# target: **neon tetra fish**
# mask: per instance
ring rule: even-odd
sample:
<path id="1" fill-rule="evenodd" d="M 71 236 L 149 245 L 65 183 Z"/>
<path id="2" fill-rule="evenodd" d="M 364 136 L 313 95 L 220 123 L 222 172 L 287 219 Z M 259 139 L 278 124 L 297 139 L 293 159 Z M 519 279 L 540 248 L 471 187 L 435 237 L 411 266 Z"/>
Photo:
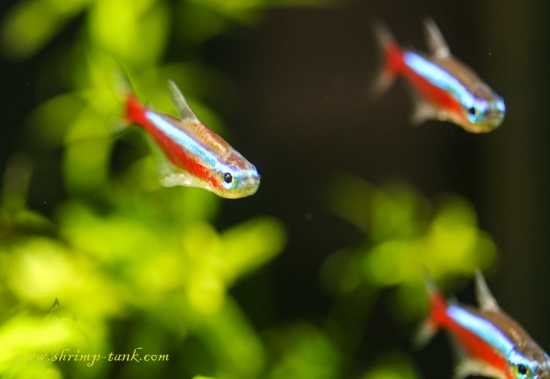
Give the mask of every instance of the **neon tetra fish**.
<path id="1" fill-rule="evenodd" d="M 154 145 L 159 147 L 165 158 L 161 170 L 161 183 L 165 186 L 173 186 L 177 185 L 204 188 L 223 198 L 239 198 L 251 195 L 257 191 L 260 181 L 260 176 L 255 167 L 218 135 L 209 129 L 198 119 L 173 81 L 169 81 L 169 85 L 172 101 L 180 116 L 181 120 L 145 107 L 137 99 L 126 83 L 125 86 L 125 116 L 127 124 L 136 124 L 145 129 L 154 141 Z"/>
<path id="2" fill-rule="evenodd" d="M 435 23 L 430 18 L 425 21 L 427 41 L 432 55 L 423 54 L 400 47 L 395 41 L 386 27 L 379 23 L 375 28 L 376 34 L 384 49 L 386 63 L 383 71 L 375 87 L 376 92 L 381 92 L 390 86 L 397 75 L 401 75 L 406 78 L 414 90 L 416 109 L 412 119 L 413 125 L 418 125 L 428 119 L 447 120 L 459 125 L 469 132 L 476 133 L 484 133 L 489 132 L 500 126 L 505 116 L 505 107 L 504 100 L 498 95 L 469 68 L 451 55 L 449 48 Z"/>
<path id="3" fill-rule="evenodd" d="M 421 331 L 419 342 L 426 342 L 439 328 L 446 329 L 457 342 L 458 358 L 456 369 L 456 378 L 463 378 L 470 375 L 478 375 L 500 379 L 535 379 L 550 378 L 550 358 L 516 321 L 502 311 L 491 294 L 482 275 L 478 272 L 476 276 L 476 293 L 480 309 L 451 303 L 447 304 L 444 298 L 437 290 L 431 280 L 427 279 L 427 285 L 430 297 L 431 311 L 426 323 Z"/>

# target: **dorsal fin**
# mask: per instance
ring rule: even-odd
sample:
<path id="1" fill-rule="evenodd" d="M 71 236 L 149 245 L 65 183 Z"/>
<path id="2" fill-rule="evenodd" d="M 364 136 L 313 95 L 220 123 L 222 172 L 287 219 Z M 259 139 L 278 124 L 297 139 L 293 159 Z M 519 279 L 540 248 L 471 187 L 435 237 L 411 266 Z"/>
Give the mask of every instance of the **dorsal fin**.
<path id="1" fill-rule="evenodd" d="M 182 120 L 200 122 L 195 114 L 186 101 L 183 95 L 175 83 L 171 80 L 169 80 L 168 83 L 170 91 L 170 97 L 176 109 Z"/>
<path id="2" fill-rule="evenodd" d="M 432 18 L 427 17 L 424 21 L 426 32 L 426 37 L 427 43 L 431 53 L 437 58 L 441 59 L 450 56 L 450 50 L 446 42 L 439 29 L 435 23 Z"/>
<path id="3" fill-rule="evenodd" d="M 475 275 L 476 287 L 476 295 L 478 303 L 480 310 L 487 311 L 497 311 L 500 309 L 495 299 L 488 288 L 484 278 L 480 271 L 476 271 Z"/>

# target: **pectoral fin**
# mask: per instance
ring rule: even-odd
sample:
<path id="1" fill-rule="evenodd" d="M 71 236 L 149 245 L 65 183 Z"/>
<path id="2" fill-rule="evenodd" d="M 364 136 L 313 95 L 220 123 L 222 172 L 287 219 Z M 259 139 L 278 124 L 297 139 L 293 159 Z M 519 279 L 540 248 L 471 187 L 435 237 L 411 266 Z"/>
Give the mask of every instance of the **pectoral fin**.
<path id="1" fill-rule="evenodd" d="M 415 105 L 414 111 L 410 121 L 413 126 L 418 126 L 427 120 L 431 119 L 440 120 L 445 120 L 447 117 L 446 113 L 434 107 L 422 99 L 417 93 L 413 91 L 413 97 Z"/>
<path id="2" fill-rule="evenodd" d="M 470 359 L 465 359 L 455 366 L 455 372 L 454 379 L 463 379 L 470 376 L 479 376 L 492 378 L 499 379 L 506 379 L 506 377 L 503 373 L 491 366 L 481 361 L 474 360 Z"/>
<path id="3" fill-rule="evenodd" d="M 455 365 L 454 379 L 463 379 L 470 376 L 481 376 L 493 378 L 506 379 L 501 372 L 486 363 L 482 361 L 473 359 L 467 355 L 467 354 L 455 337 L 449 335 L 449 338 L 454 357 Z"/>
<path id="4" fill-rule="evenodd" d="M 160 182 L 162 186 L 168 187 L 179 186 L 196 187 L 208 189 L 208 186 L 191 175 L 186 172 L 175 172 L 167 175 L 161 176 Z"/>
<path id="5" fill-rule="evenodd" d="M 146 139 L 150 148 L 154 155 L 158 165 L 157 171 L 159 176 L 161 185 L 165 187 L 182 186 L 195 187 L 208 189 L 208 185 L 190 174 L 173 166 L 166 157 L 161 149 L 150 135 L 146 135 Z"/>

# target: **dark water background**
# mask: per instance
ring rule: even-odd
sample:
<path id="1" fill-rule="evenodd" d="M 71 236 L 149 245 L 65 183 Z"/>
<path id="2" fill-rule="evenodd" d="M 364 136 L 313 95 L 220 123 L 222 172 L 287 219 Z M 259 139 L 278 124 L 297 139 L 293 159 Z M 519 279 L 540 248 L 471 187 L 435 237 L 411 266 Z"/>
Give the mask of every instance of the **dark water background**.
<path id="1" fill-rule="evenodd" d="M 239 283 L 233 291 L 260 328 L 277 321 L 262 316 L 257 306 L 262 300 L 252 289 L 259 283 L 270 283 L 280 319 L 313 318 L 326 311 L 329 301 L 317 286 L 320 265 L 333 250 L 360 242 L 360 234 L 328 211 L 323 191 L 337 172 L 353 173 L 377 185 L 390 178 L 404 179 L 428 197 L 444 192 L 457 192 L 471 201 L 478 213 L 480 227 L 494 237 L 500 255 L 488 283 L 502 307 L 514 316 L 546 349 L 550 349 L 550 218 L 550 95 L 550 3 L 546 1 L 495 0 L 479 1 L 349 1 L 347 6 L 321 9 L 301 8 L 268 10 L 257 27 L 238 27 L 206 44 L 205 60 L 233 80 L 239 95 L 236 108 L 220 115 L 231 128 L 233 145 L 255 163 L 263 177 L 259 193 L 248 199 L 223 202 L 221 216 L 216 226 L 222 229 L 261 213 L 279 218 L 288 228 L 289 246 L 267 269 Z M 427 14 L 436 21 L 455 56 L 469 65 L 506 101 L 507 115 L 501 129 L 487 135 L 470 135 L 453 124 L 430 121 L 415 129 L 408 124 L 414 102 L 402 80 L 374 102 L 367 93 L 379 67 L 380 53 L 371 29 L 371 20 L 384 19 L 399 42 L 425 51 L 422 20 Z M 60 52 L 69 47 L 79 24 L 76 18 L 41 52 L 27 61 L 0 60 L 0 172 L 12 154 L 21 151 L 33 152 L 23 125 L 32 109 L 64 88 L 43 89 L 39 81 Z M 57 157 L 37 157 L 28 204 L 48 216 L 64 195 Z M 396 329 L 381 305 L 363 338 L 380 340 L 380 348 L 396 346 L 408 349 L 409 330 Z M 437 359 L 450 360 L 446 341 L 440 338 L 434 344 L 416 355 L 426 378 L 442 373 L 432 366 Z M 182 52 L 171 47 L 166 59 L 182 59 Z M 469 286 L 461 296 L 462 301 L 474 301 Z M 11 7 L 9 1 L 0 2 L 0 13 Z M 367 363 L 371 351 L 358 351 Z"/>

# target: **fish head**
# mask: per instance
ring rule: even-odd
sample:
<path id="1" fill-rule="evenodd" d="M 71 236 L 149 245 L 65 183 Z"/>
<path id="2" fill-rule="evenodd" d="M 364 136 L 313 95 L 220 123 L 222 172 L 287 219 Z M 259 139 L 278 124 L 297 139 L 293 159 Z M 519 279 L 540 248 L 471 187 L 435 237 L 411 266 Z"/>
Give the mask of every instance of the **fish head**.
<path id="1" fill-rule="evenodd" d="M 503 98 L 495 93 L 485 84 L 479 83 L 473 90 L 473 91 L 463 98 L 461 102 L 465 121 L 463 126 L 468 131 L 474 133 L 487 133 L 499 127 L 502 123 L 504 119 L 506 110 Z"/>
<path id="2" fill-rule="evenodd" d="M 212 190 L 221 197 L 235 199 L 253 195 L 258 189 L 260 182 L 260 176 L 257 171 L 256 167 L 249 162 L 237 152 L 233 150 L 228 158 L 219 164 L 214 173 L 215 177 L 214 180 L 216 185 L 212 185 Z"/>
<path id="3" fill-rule="evenodd" d="M 513 375 L 517 379 L 550 379 L 550 358 L 537 344 L 530 340 L 523 343 L 518 344 L 510 354 L 508 359 Z"/>

